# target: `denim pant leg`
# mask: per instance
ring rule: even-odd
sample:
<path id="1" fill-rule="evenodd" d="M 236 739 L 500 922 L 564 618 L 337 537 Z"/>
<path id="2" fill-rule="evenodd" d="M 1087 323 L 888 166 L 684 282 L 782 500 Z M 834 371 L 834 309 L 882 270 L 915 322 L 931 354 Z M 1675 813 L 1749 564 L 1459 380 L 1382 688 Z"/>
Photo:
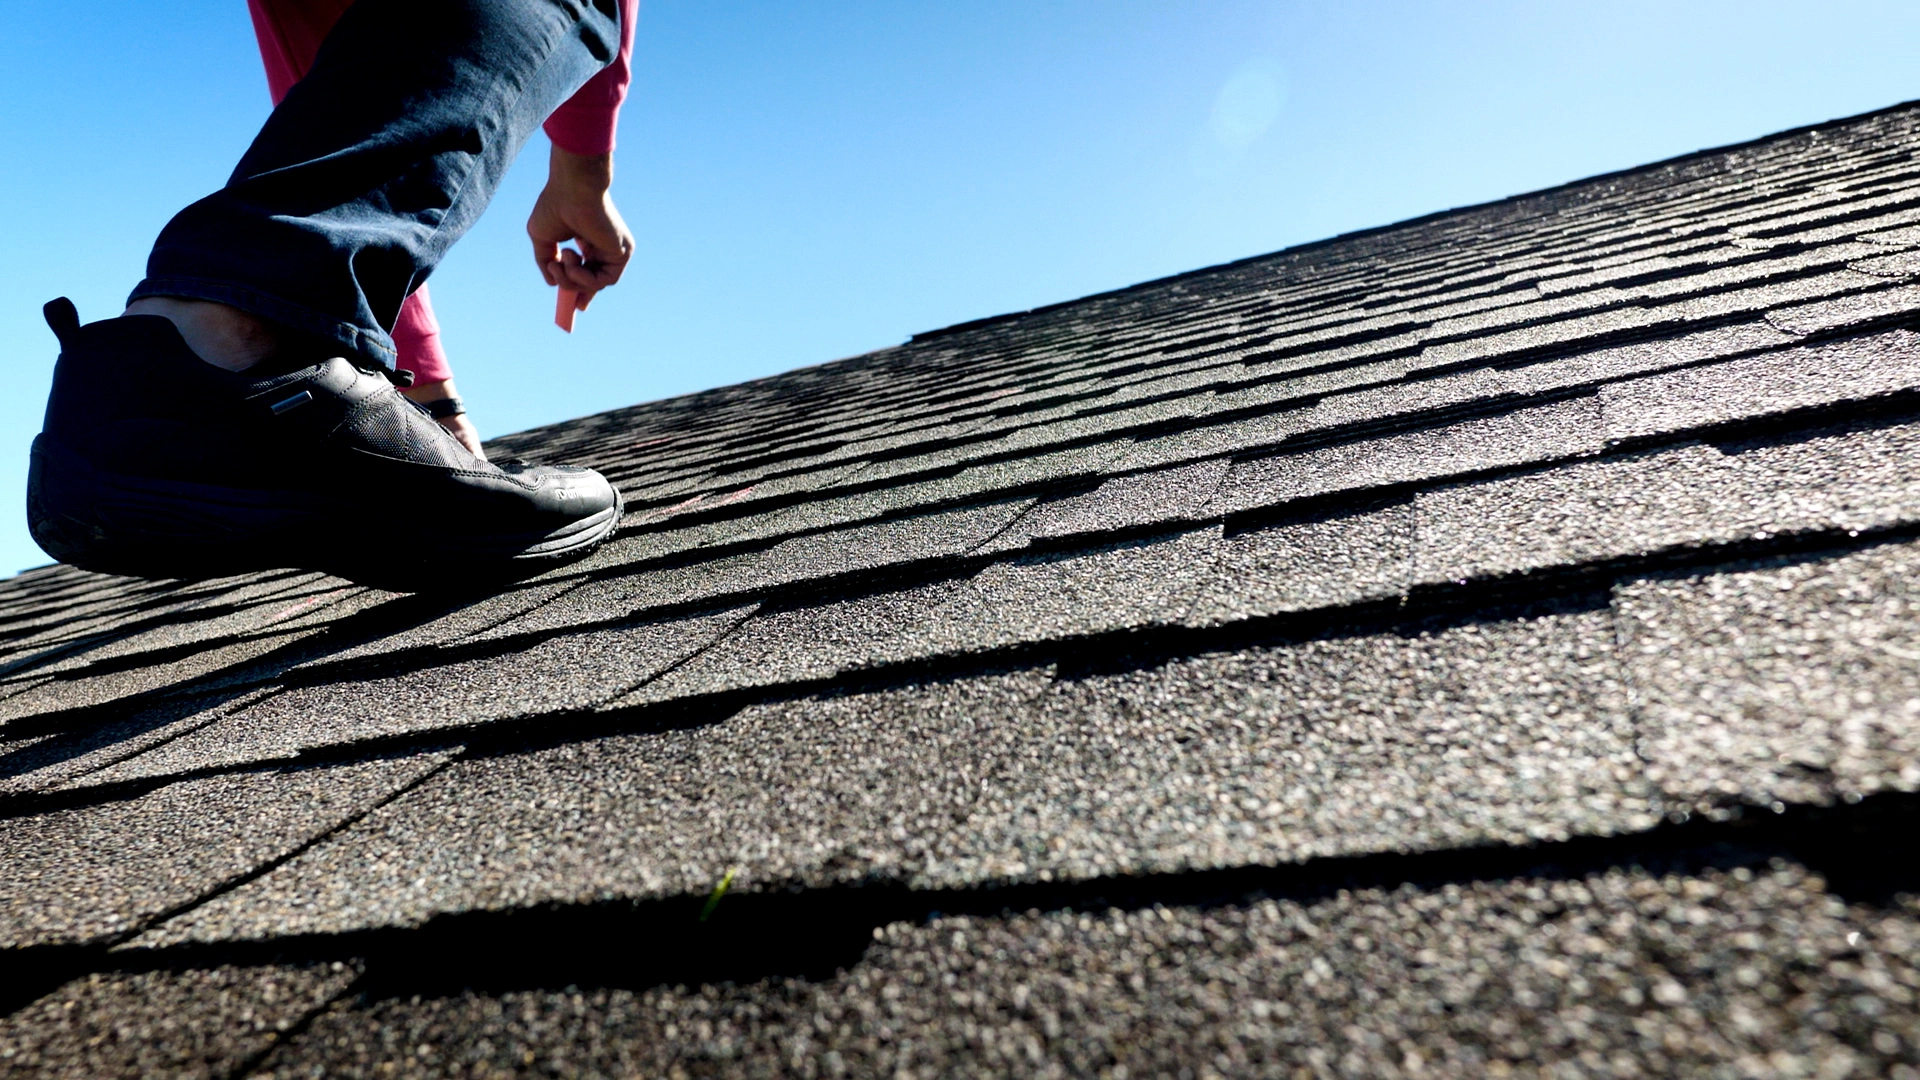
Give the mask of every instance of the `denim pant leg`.
<path id="1" fill-rule="evenodd" d="M 166 296 L 219 301 L 334 343 L 352 354 L 387 365 L 394 359 L 390 331 L 405 300 L 484 209 L 519 149 L 551 112 L 616 56 L 620 40 L 619 0 L 356 0 L 323 43 L 311 70 L 276 108 L 223 189 L 183 209 L 162 231 L 133 297 Z"/>

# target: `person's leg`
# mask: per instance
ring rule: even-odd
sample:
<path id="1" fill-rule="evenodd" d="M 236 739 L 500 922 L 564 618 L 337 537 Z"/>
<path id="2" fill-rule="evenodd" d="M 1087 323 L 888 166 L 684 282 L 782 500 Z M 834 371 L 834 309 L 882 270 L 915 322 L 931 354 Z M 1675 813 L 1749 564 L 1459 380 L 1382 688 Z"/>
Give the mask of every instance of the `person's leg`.
<path id="1" fill-rule="evenodd" d="M 151 295 L 131 302 L 125 314 L 162 316 L 174 323 L 191 349 L 210 362 L 228 371 L 243 371 L 277 351 L 281 340 L 273 325 L 246 312 L 220 303 Z M 249 0 L 248 6 L 272 103 L 278 107 L 292 87 L 310 70 L 322 42 L 354 0 Z"/>
<path id="2" fill-rule="evenodd" d="M 245 366 L 248 344 L 287 331 L 316 338 L 359 358 L 390 365 L 394 358 L 393 328 L 406 298 L 480 214 L 517 151 L 551 111 L 614 56 L 621 28 L 616 0 L 358 0 L 335 25 L 306 76 L 291 88 L 223 189 L 183 210 L 162 232 L 128 310 L 147 298 L 209 301 L 237 309 L 239 316 L 201 317 L 201 342 L 218 366 Z"/>
<path id="3" fill-rule="evenodd" d="M 474 454 L 485 457 L 478 434 L 459 401 L 425 284 L 407 298 L 391 333 L 395 344 L 395 367 L 414 379 L 401 393 L 409 399 L 430 409 L 436 420 Z M 353 0 L 249 0 L 248 5 L 271 98 L 276 107 L 312 66 L 321 45 Z M 168 314 L 166 307 L 154 308 L 168 298 L 151 298 L 136 302 L 140 311 Z M 239 359 L 251 359 L 254 350 L 245 350 Z"/>
<path id="4" fill-rule="evenodd" d="M 32 535 L 56 558 L 90 569 L 162 577 L 220 575 L 273 567 L 322 569 L 391 589 L 516 574 L 582 554 L 610 534 L 623 509 L 617 491 L 592 470 L 482 461 L 396 392 L 386 369 L 402 304 L 483 208 L 515 152 L 548 112 L 610 58 L 620 30 L 615 0 L 358 0 L 323 44 L 312 68 L 275 111 L 226 188 L 184 210 L 164 229 L 125 317 L 82 326 L 64 299 L 46 309 L 63 347 L 27 484 Z"/>

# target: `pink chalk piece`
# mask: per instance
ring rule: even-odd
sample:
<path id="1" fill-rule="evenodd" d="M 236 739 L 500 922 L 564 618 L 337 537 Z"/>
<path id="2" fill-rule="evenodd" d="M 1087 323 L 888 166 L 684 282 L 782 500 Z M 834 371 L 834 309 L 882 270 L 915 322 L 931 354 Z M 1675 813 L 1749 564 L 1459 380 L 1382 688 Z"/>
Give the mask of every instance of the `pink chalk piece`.
<path id="1" fill-rule="evenodd" d="M 555 324 L 565 332 L 572 333 L 578 301 L 578 294 L 575 290 L 559 288 L 555 317 Z"/>

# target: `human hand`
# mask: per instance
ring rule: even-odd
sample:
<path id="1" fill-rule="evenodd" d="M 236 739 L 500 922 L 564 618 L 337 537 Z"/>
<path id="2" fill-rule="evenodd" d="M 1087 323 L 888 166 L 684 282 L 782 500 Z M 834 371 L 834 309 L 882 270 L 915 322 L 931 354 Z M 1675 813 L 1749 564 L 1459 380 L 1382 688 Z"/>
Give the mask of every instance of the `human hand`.
<path id="1" fill-rule="evenodd" d="M 464 412 L 435 420 L 456 438 L 467 450 L 484 461 L 486 457 L 475 427 Z M 453 381 L 449 379 L 423 383 L 416 383 L 404 388 L 400 392 L 409 399 L 421 405 L 456 396 Z"/>
<path id="2" fill-rule="evenodd" d="M 527 228 L 542 275 L 548 285 L 570 289 L 578 295 L 577 310 L 586 310 L 596 292 L 619 281 L 635 244 L 609 193 L 612 176 L 612 155 L 577 155 L 556 146 L 551 148 L 548 183 L 537 200 Z M 560 246 L 570 241 L 578 243 L 578 250 Z"/>

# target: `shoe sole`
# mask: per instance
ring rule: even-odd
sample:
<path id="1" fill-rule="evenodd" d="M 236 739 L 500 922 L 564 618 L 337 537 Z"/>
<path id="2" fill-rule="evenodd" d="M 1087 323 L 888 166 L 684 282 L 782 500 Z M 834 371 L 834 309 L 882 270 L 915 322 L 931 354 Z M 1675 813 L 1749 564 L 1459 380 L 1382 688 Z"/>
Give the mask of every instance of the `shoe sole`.
<path id="1" fill-rule="evenodd" d="M 57 560 L 90 571 L 148 578 L 203 579 L 269 569 L 315 569 L 384 590 L 406 592 L 475 587 L 529 576 L 592 552 L 617 526 L 625 504 L 617 492 L 614 506 L 555 530 L 513 534 L 438 533 L 428 529 L 383 529 L 377 551 L 368 551 L 370 526 L 353 535 L 341 525 L 364 513 L 361 508 L 322 496 L 203 485 L 107 473 L 42 434 L 33 441 L 28 481 L 28 520 L 34 540 Z"/>

